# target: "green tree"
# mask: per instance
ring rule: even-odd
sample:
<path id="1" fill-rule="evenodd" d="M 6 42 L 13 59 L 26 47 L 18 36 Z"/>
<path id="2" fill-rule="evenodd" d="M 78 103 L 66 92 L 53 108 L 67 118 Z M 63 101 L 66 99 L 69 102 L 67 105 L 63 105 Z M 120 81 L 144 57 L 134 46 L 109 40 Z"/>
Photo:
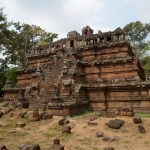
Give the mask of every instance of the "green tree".
<path id="1" fill-rule="evenodd" d="M 6 79 L 11 81 L 11 85 L 14 87 L 16 85 L 17 81 L 17 73 L 16 75 L 17 68 L 15 67 L 11 67 L 13 68 L 8 68 L 5 74 Z"/>
<path id="2" fill-rule="evenodd" d="M 0 8 L 0 52 L 2 56 L 1 55 L 0 62 L 0 92 L 2 93 L 1 89 L 2 89 L 5 84 L 6 80 L 6 78 L 12 81 L 12 85 L 16 85 L 16 68 L 12 67 L 13 65 L 18 66 L 16 65 L 21 65 L 26 68 L 26 53 L 30 53 L 30 50 L 31 52 L 33 46 L 38 45 L 43 45 L 52 42 L 54 38 L 57 38 L 58 34 L 47 32 L 40 27 L 35 25 L 24 24 L 20 24 L 19 22 L 12 22 L 7 21 L 7 17 L 3 12 L 3 8 Z M 7 66 L 11 66 L 11 68 L 9 67 Z"/>
<path id="3" fill-rule="evenodd" d="M 142 58 L 141 59 L 141 63 L 144 69 L 147 70 L 147 73 L 150 77 L 150 56 L 146 56 Z"/>
<path id="4" fill-rule="evenodd" d="M 2 62 L 0 66 L 0 96 L 1 98 L 3 94 L 2 89 L 4 87 L 6 80 L 5 72 L 6 74 L 8 67 L 5 63 Z"/>
<path id="5" fill-rule="evenodd" d="M 26 24 L 25 23 L 21 24 L 18 22 L 8 22 L 7 19 L 6 15 L 3 13 L 3 9 L 1 7 L 0 10 L 0 52 L 3 53 L 4 57 L 5 58 L 0 60 L 6 63 L 7 64 L 19 65 L 21 64 L 24 68 L 26 64 L 26 53 L 30 53 L 30 50 L 31 52 L 33 46 L 38 45 L 43 45 L 52 42 L 54 38 L 57 38 L 58 34 L 47 32 L 40 27 L 39 26 Z M 12 26 L 11 27 L 11 28 L 8 27 Z"/>
<path id="6" fill-rule="evenodd" d="M 132 22 L 126 25 L 123 29 L 127 38 L 130 40 L 134 51 L 137 57 L 141 57 L 142 54 L 150 48 L 148 47 L 149 45 L 147 41 L 146 40 L 148 37 L 150 33 L 150 24 L 146 24 L 146 23 L 144 24 L 139 21 L 135 21 L 137 22 Z"/>

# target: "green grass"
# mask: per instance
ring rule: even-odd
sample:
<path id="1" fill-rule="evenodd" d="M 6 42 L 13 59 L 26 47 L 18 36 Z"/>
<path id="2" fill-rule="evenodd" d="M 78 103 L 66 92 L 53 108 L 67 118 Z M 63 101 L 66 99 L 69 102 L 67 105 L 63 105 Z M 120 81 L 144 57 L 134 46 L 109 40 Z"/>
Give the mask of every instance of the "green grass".
<path id="1" fill-rule="evenodd" d="M 65 133 L 67 134 L 62 134 L 60 137 L 60 141 L 66 142 L 67 141 L 70 139 L 72 140 L 72 138 L 73 134 L 71 133 Z"/>
<path id="2" fill-rule="evenodd" d="M 43 134 L 45 137 L 54 137 L 58 134 L 57 133 L 53 133 L 47 132 Z"/>
<path id="3" fill-rule="evenodd" d="M 150 118 L 150 113 L 135 113 L 135 116 L 138 116 L 142 118 Z"/>

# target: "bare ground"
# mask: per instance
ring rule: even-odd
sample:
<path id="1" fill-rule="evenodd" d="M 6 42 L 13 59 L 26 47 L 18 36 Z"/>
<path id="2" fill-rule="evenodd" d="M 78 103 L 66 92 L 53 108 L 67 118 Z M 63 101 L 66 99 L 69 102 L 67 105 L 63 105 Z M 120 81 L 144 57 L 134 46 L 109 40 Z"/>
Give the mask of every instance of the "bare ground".
<path id="1" fill-rule="evenodd" d="M 113 146 L 115 150 L 149 150 L 150 144 L 150 118 L 143 118 L 143 124 L 146 129 L 146 133 L 142 133 L 138 132 L 137 127 L 138 125 L 133 123 L 132 117 L 123 117 L 119 116 L 116 118 L 123 119 L 125 123 L 119 130 L 111 129 L 107 126 L 107 122 L 113 118 L 99 117 L 94 121 L 99 124 L 95 126 L 90 126 L 87 124 L 91 116 L 97 116 L 97 113 L 87 113 L 76 116 L 66 118 L 71 122 L 67 125 L 70 125 L 72 129 L 70 134 L 62 134 L 61 131 L 62 126 L 58 126 L 58 120 L 63 117 L 58 116 L 54 116 L 53 119 L 37 121 L 38 122 L 31 122 L 30 119 L 32 115 L 32 111 L 29 111 L 25 118 L 17 117 L 21 110 L 17 109 L 12 114 L 10 113 L 0 118 L 0 145 L 5 145 L 11 150 L 18 150 L 18 146 L 24 143 L 28 145 L 35 144 L 39 144 L 42 150 L 47 150 L 53 143 L 53 138 L 59 138 L 62 145 L 64 145 L 66 150 L 103 150 L 105 146 Z M 107 142 L 102 140 L 102 138 L 96 137 L 96 131 L 103 131 L 104 135 L 113 136 L 117 136 L 117 139 L 115 141 Z M 21 122 L 26 122 L 26 126 L 21 128 L 16 127 L 16 123 Z M 9 132 L 15 129 L 17 131 L 13 133 Z"/>

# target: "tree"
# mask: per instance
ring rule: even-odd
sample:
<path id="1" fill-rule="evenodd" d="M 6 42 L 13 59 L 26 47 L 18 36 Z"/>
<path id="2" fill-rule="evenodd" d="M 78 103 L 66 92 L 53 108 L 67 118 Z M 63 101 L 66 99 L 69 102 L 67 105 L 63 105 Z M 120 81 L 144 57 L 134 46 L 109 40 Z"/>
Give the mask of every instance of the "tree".
<path id="1" fill-rule="evenodd" d="M 150 75 L 150 56 L 146 56 L 146 57 L 141 58 L 141 63 L 144 69 L 147 70 L 147 75 Z"/>
<path id="2" fill-rule="evenodd" d="M 149 45 L 147 41 L 146 40 L 150 33 L 150 24 L 146 24 L 146 23 L 144 24 L 139 21 L 135 21 L 137 22 L 132 22 L 126 25 L 123 29 L 127 38 L 130 40 L 134 51 L 137 57 L 140 57 L 142 53 L 149 49 Z"/>
<path id="3" fill-rule="evenodd" d="M 0 97 L 4 96 L 3 95 L 2 89 L 4 86 L 6 81 L 6 77 L 5 74 L 7 71 L 8 67 L 5 63 L 1 63 L 0 68 Z"/>
<path id="4" fill-rule="evenodd" d="M 30 53 L 30 50 L 31 52 L 33 46 L 38 45 L 43 45 L 52 42 L 54 38 L 57 38 L 58 34 L 47 32 L 40 27 L 35 25 L 23 24 L 18 23 L 20 22 L 16 22 L 10 21 L 12 22 L 7 21 L 7 17 L 3 12 L 3 8 L 0 8 L 0 52 L 3 57 L 1 55 L 0 62 L 0 93 L 2 96 L 2 92 L 1 90 L 5 84 L 5 83 L 7 79 L 11 80 L 13 87 L 16 83 L 16 67 L 12 67 L 12 66 L 17 65 L 22 65 L 25 69 L 26 65 L 26 53 Z"/>
<path id="5" fill-rule="evenodd" d="M 47 32 L 40 27 L 39 26 L 26 24 L 25 23 L 21 24 L 18 22 L 8 22 L 7 19 L 6 15 L 3 13 L 3 9 L 1 7 L 0 10 L 0 52 L 3 53 L 4 57 L 4 59 L 0 59 L 0 62 L 3 61 L 3 63 L 16 65 L 20 65 L 21 64 L 24 68 L 26 64 L 26 53 L 29 53 L 32 49 L 33 46 L 43 44 L 41 45 L 52 42 L 54 38 L 57 38 L 58 34 Z M 8 27 L 12 26 L 11 27 L 11 28 Z"/>

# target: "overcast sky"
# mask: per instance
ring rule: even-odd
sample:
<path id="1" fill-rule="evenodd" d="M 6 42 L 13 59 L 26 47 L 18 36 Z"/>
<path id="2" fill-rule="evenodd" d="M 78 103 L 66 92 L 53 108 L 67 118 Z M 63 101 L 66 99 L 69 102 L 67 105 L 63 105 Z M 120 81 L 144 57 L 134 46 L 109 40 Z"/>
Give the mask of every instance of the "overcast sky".
<path id="1" fill-rule="evenodd" d="M 51 32 L 59 34 L 58 38 L 66 38 L 67 32 L 75 30 L 80 33 L 82 28 L 88 25 L 93 29 L 96 34 L 98 30 L 105 31 L 112 31 L 119 27 L 123 28 L 127 24 L 131 22 L 140 21 L 143 23 L 150 23 L 150 0 L 0 0 L 0 7 L 4 7 L 4 12 L 7 16 L 8 20 L 18 21 L 22 23 L 33 24 L 37 25 L 44 29 L 48 32 Z"/>

